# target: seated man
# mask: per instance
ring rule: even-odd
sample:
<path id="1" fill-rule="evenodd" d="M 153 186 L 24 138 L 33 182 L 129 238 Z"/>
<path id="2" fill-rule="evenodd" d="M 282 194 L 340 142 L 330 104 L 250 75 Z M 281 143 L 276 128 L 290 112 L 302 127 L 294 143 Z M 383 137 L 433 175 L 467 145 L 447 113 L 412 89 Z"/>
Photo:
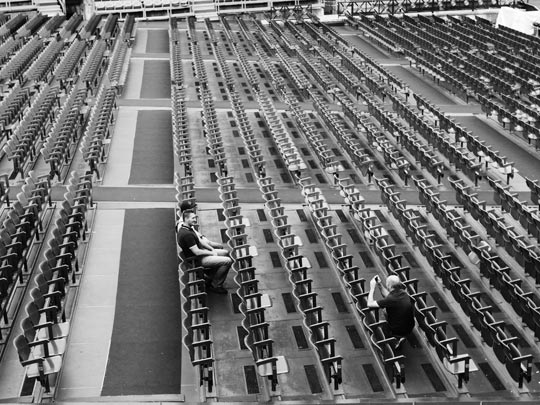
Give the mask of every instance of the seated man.
<path id="1" fill-rule="evenodd" d="M 222 244 L 209 240 L 205 235 L 201 234 L 194 225 L 193 230 L 198 236 L 200 241 L 204 243 L 204 242 L 217 251 L 219 256 L 228 256 L 228 250 L 224 249 Z M 190 210 L 196 213 L 196 209 L 197 205 L 195 202 L 184 200 L 180 206 L 181 215 L 177 227 L 177 233 L 182 226 L 184 222 L 183 218 L 183 214 L 186 210 Z"/>
<path id="2" fill-rule="evenodd" d="M 411 333 L 415 325 L 414 312 L 414 308 L 412 300 L 406 291 L 398 276 L 394 275 L 389 275 L 386 280 L 386 287 L 383 286 L 379 277 L 375 276 L 370 282 L 370 289 L 367 304 L 369 308 L 386 308 L 387 318 L 387 322 L 392 334 L 398 340 L 394 349 L 398 349 L 405 340 L 406 336 Z M 374 289 L 377 284 L 384 299 L 378 300 L 374 300 Z"/>
<path id="3" fill-rule="evenodd" d="M 196 264 L 204 267 L 207 272 L 207 290 L 220 294 L 227 294 L 227 290 L 223 286 L 230 268 L 233 262 L 231 258 L 227 256 L 228 252 L 223 249 L 215 250 L 206 240 L 199 237 L 194 228 L 197 222 L 197 216 L 194 211 L 188 209 L 182 213 L 183 223 L 179 228 L 177 233 L 178 243 L 186 258 L 196 257 Z"/>

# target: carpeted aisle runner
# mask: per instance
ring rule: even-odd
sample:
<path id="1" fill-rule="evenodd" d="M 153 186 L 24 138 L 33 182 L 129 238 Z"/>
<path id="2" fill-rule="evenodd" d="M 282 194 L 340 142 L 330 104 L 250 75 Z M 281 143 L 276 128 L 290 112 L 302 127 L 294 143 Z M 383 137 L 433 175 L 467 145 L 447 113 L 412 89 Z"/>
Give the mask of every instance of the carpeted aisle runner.
<path id="1" fill-rule="evenodd" d="M 101 396 L 169 394 L 180 394 L 181 347 L 181 310 L 179 292 L 173 209 L 128 209 L 125 217 L 114 323 L 106 373 Z"/>
<path id="2" fill-rule="evenodd" d="M 144 63 L 143 73 L 140 96 L 141 99 L 150 98 L 171 98 L 171 89 L 170 66 L 169 60 L 145 60 Z"/>
<path id="3" fill-rule="evenodd" d="M 132 185 L 141 184 L 172 184 L 174 179 L 174 158 L 172 138 L 172 119 L 170 110 L 138 110 L 136 129 L 130 175 L 128 184 Z"/>
<path id="4" fill-rule="evenodd" d="M 169 48 L 169 36 L 167 30 L 148 30 L 148 35 L 146 47 L 146 53 L 169 53 L 170 49 Z"/>

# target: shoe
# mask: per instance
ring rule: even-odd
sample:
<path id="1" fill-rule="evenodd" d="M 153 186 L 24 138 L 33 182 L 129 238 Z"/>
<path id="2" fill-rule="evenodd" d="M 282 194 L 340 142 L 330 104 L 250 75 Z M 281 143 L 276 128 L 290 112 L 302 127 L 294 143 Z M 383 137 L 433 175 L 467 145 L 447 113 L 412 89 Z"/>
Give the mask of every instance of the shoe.
<path id="1" fill-rule="evenodd" d="M 209 292 L 212 292 L 217 294 L 221 294 L 223 295 L 228 294 L 228 290 L 223 287 L 215 287 L 211 285 L 208 285 L 207 288 Z"/>
<path id="2" fill-rule="evenodd" d="M 396 344 L 394 349 L 397 350 L 400 348 L 405 341 L 407 339 L 404 337 L 400 337 L 402 338 L 399 338 Z"/>

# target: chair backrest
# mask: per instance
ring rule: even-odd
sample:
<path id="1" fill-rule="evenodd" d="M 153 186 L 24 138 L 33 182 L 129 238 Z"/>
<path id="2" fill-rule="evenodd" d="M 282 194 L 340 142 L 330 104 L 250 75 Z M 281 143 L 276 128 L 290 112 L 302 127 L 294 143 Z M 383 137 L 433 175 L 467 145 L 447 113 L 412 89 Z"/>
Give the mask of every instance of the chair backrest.
<path id="1" fill-rule="evenodd" d="M 47 281 L 42 273 L 38 273 L 35 278 L 36 288 L 40 291 L 42 295 L 46 294 L 48 291 L 48 285 Z"/>
<path id="2" fill-rule="evenodd" d="M 53 238 L 51 238 L 48 242 L 49 249 L 48 247 L 45 252 L 45 258 L 49 261 L 57 256 L 61 254 L 61 250 L 59 246 L 57 239 Z M 53 263 L 52 260 L 51 263 Z"/>
<path id="3" fill-rule="evenodd" d="M 34 340 L 36 335 L 36 332 L 33 321 L 28 317 L 26 317 L 21 321 L 20 325 L 22 334 L 25 336 L 28 341 L 32 341 Z"/>
<path id="4" fill-rule="evenodd" d="M 26 318 L 34 325 L 38 325 L 40 321 L 40 318 L 39 307 L 32 301 L 26 305 L 25 309 L 28 317 Z"/>
<path id="5" fill-rule="evenodd" d="M 30 357 L 31 350 L 29 346 L 28 342 L 24 335 L 18 335 L 14 340 L 13 342 L 19 356 L 21 363 L 28 360 Z"/>
<path id="6" fill-rule="evenodd" d="M 43 308 L 45 304 L 45 298 L 42 293 L 38 287 L 34 287 L 30 292 L 30 295 L 33 300 L 33 301 L 38 308 Z"/>

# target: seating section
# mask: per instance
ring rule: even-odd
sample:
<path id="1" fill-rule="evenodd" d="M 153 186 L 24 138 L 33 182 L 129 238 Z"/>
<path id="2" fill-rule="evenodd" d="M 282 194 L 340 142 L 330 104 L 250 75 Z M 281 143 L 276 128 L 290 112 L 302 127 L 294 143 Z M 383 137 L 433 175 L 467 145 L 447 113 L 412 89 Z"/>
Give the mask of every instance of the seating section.
<path id="1" fill-rule="evenodd" d="M 58 88 L 52 88 L 48 86 L 44 86 L 40 92 L 33 98 L 31 107 L 13 135 L 8 141 L 3 150 L 6 154 L 8 159 L 13 162 L 13 171 L 10 178 L 16 177 L 19 173 L 23 179 L 27 170 L 28 166 L 32 167 L 38 157 L 39 152 L 46 136 L 47 128 L 52 122 L 54 117 L 54 111 L 58 104 Z"/>
<path id="2" fill-rule="evenodd" d="M 0 70 L 0 81 L 12 80 L 22 80 L 22 76 L 24 72 L 33 62 L 44 46 L 44 42 L 40 37 L 35 36 L 23 46 L 19 52 L 8 61 Z"/>
<path id="3" fill-rule="evenodd" d="M 257 249 L 248 242 L 248 235 L 245 228 L 249 226 L 249 221 L 241 215 L 241 209 L 233 177 L 222 177 L 217 181 L 225 219 L 227 242 L 233 261 L 232 269 L 236 272 L 235 281 L 238 287 L 237 294 L 240 299 L 239 309 L 243 316 L 242 327 L 248 332 L 244 342 L 252 355 L 259 375 L 266 377 L 270 381 L 271 391 L 275 393 L 278 383 L 278 359 L 270 331 L 270 326 L 267 320 L 265 297 L 259 290 L 257 277 L 255 273 L 256 269 L 253 262 L 254 258 L 257 254 Z"/>
<path id="4" fill-rule="evenodd" d="M 22 296 L 17 293 L 17 288 L 26 283 L 31 271 L 33 262 L 36 258 L 36 249 L 41 239 L 40 233 L 44 232 L 43 223 L 51 214 L 49 209 L 51 205 L 50 196 L 51 189 L 48 179 L 38 177 L 31 171 L 26 179 L 21 191 L 9 207 L 2 210 L 1 215 L 2 225 L 0 232 L 1 273 L 0 280 L 0 306 L 2 327 L 0 333 L 2 341 L 8 342 L 4 333 L 10 334 L 12 322 L 21 303 Z M 3 355 L 5 348 L 4 344 L 0 346 Z M 3 179 L 7 183 L 7 178 Z"/>
<path id="5" fill-rule="evenodd" d="M 0 27 L 0 38 L 3 42 L 8 36 L 15 36 L 15 34 L 20 27 L 24 25 L 28 18 L 27 14 L 19 13 L 10 19 Z"/>
<path id="6" fill-rule="evenodd" d="M 30 292 L 31 300 L 25 306 L 26 317 L 21 320 L 20 327 L 21 333 L 15 337 L 14 342 L 21 363 L 25 368 L 27 378 L 36 379 L 47 393 L 55 387 L 56 378 L 62 367 L 62 362 L 70 332 L 71 315 L 66 309 L 68 302 L 74 301 L 78 290 L 75 277 L 80 277 L 81 269 L 78 259 L 86 247 L 83 243 L 89 230 L 89 222 L 93 216 L 92 187 L 92 179 L 88 176 L 80 176 L 74 171 L 68 182 L 67 191 L 64 196 L 56 221 L 52 228 L 43 260 L 33 275 L 35 285 Z"/>
<path id="7" fill-rule="evenodd" d="M 115 112 L 117 108 L 116 100 L 117 94 L 114 88 L 100 87 L 97 97 L 97 102 L 90 112 L 89 122 L 79 148 L 82 152 L 83 158 L 87 163 L 90 172 L 96 172 L 99 180 L 101 177 L 98 168 L 99 164 L 106 162 L 112 133 L 111 129 L 115 122 Z"/>

